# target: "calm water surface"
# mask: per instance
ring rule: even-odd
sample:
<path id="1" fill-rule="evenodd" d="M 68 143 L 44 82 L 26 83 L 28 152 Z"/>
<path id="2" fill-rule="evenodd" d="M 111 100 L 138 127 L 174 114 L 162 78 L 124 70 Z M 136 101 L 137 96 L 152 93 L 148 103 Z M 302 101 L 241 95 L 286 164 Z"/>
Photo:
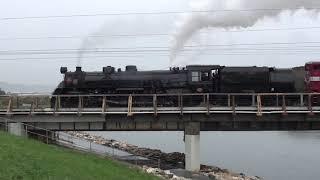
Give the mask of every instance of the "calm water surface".
<path id="1" fill-rule="evenodd" d="M 201 163 L 218 166 L 222 168 L 226 168 L 238 172 L 243 172 L 249 175 L 256 175 L 272 180 L 320 180 L 320 131 L 306 132 L 201 132 Z M 144 147 L 157 148 L 167 152 L 171 152 L 175 151 L 184 152 L 183 132 L 90 132 L 96 135 L 100 135 L 107 138 L 111 138 Z"/>

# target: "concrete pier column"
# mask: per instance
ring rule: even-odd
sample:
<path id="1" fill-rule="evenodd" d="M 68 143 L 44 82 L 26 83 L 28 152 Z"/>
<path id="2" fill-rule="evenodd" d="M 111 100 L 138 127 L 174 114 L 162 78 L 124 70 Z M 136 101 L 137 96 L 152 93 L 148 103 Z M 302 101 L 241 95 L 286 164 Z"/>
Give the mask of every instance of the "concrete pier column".
<path id="1" fill-rule="evenodd" d="M 23 124 L 18 122 L 14 123 L 8 123 L 8 132 L 11 134 L 18 136 L 26 136 L 26 131 Z"/>
<path id="2" fill-rule="evenodd" d="M 191 171 L 199 171 L 200 169 L 200 123 L 196 122 L 187 122 L 189 123 L 185 123 L 185 169 Z"/>

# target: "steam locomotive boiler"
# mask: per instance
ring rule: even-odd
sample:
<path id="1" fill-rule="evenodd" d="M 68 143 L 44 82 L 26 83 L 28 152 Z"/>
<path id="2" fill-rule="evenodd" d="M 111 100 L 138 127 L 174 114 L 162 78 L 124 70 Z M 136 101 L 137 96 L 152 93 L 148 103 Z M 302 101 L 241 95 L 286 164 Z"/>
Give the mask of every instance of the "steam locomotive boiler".
<path id="1" fill-rule="evenodd" d="M 60 71 L 64 75 L 64 79 L 54 91 L 53 95 L 77 95 L 82 94 L 89 95 L 112 94 L 169 94 L 192 93 L 257 93 L 284 92 L 288 93 L 297 91 L 297 82 L 304 82 L 303 78 L 297 79 L 296 71 L 293 69 L 281 69 L 265 67 L 228 67 L 216 65 L 192 65 L 181 68 L 175 67 L 168 70 L 138 71 L 136 66 L 131 65 L 126 67 L 124 71 L 110 66 L 104 67 L 98 72 L 84 72 L 81 67 L 77 67 L 75 71 L 71 72 L 65 67 L 61 67 Z M 77 106 L 77 98 L 66 98 L 62 102 L 63 106 Z M 101 99 L 92 99 L 88 98 L 85 103 L 89 106 L 96 106 L 101 105 Z M 121 104 L 121 97 L 109 100 L 111 102 L 117 104 Z"/>

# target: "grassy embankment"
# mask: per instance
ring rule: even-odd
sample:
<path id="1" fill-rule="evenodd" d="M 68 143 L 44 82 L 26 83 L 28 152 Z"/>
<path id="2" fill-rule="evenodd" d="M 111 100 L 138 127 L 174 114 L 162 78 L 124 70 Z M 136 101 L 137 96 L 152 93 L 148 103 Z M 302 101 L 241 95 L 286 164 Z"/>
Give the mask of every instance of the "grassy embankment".
<path id="1" fill-rule="evenodd" d="M 0 131 L 0 179 L 3 180 L 21 179 L 25 180 L 29 179 L 36 180 L 43 180 L 47 179 L 54 180 L 91 180 L 108 179 L 112 180 L 131 179 L 159 179 L 157 178 L 146 174 L 135 168 L 131 168 L 109 159 L 104 159 L 95 155 L 77 152 L 72 150 L 52 145 L 47 145 L 37 141 L 25 138 L 13 136 Z"/>

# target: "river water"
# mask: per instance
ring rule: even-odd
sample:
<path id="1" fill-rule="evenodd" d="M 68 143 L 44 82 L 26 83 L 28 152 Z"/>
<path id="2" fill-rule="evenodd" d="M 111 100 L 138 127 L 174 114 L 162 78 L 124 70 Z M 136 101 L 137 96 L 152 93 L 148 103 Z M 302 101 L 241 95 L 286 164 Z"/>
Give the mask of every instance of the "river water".
<path id="1" fill-rule="evenodd" d="M 216 166 L 223 168 L 229 169 L 236 172 L 242 172 L 249 175 L 256 175 L 268 180 L 320 180 L 320 131 L 306 131 L 304 132 L 201 132 L 200 142 L 201 150 L 201 163 Z M 90 133 L 144 147 L 156 148 L 166 152 L 184 152 L 183 132 L 90 132 Z"/>

